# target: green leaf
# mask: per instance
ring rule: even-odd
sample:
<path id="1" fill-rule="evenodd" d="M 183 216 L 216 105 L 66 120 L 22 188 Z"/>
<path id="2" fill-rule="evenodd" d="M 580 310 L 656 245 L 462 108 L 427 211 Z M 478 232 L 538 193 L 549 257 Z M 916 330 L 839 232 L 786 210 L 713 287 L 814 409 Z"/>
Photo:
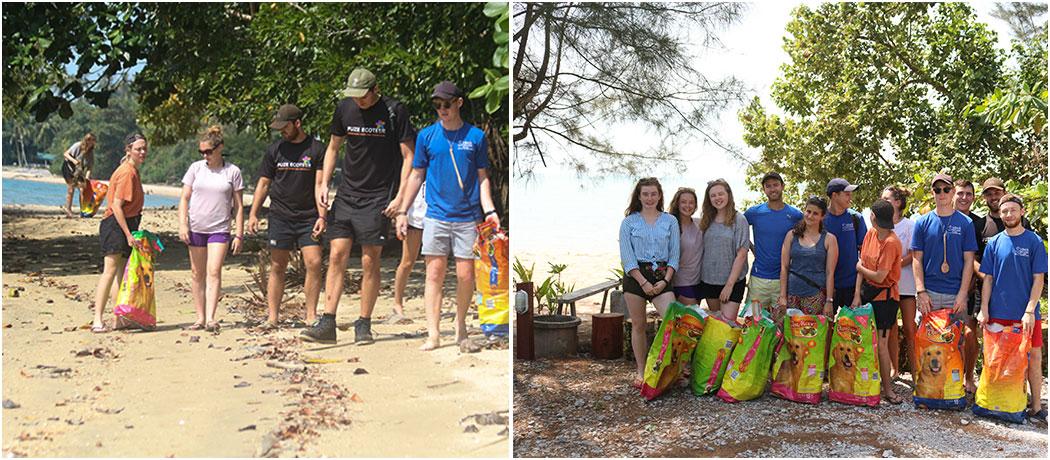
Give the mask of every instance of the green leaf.
<path id="1" fill-rule="evenodd" d="M 501 15 L 508 11 L 509 5 L 507 2 L 502 2 L 494 1 L 492 2 L 487 2 L 484 7 L 483 14 L 488 17 L 496 17 Z"/>
<path id="2" fill-rule="evenodd" d="M 482 97 L 486 95 L 490 90 L 491 86 L 489 83 L 484 85 L 480 86 L 473 90 L 468 96 L 469 99 L 474 99 Z"/>

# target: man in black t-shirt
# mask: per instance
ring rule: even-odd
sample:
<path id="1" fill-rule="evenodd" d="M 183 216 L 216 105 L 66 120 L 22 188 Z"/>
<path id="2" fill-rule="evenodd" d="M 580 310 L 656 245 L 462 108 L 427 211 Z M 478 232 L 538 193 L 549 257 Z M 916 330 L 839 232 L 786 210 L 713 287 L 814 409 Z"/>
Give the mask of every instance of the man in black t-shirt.
<path id="1" fill-rule="evenodd" d="M 362 247 L 361 313 L 355 324 L 355 344 L 372 344 L 371 315 L 378 295 L 381 251 L 386 238 L 389 219 L 394 216 L 402 200 L 400 186 L 410 173 L 416 133 L 410 122 L 408 110 L 399 102 L 380 93 L 375 76 L 367 69 L 357 68 L 349 76 L 344 98 L 338 102 L 330 129 L 331 136 L 325 155 L 324 167 L 314 194 L 320 208 L 327 208 L 329 179 L 334 171 L 340 147 L 346 142 L 347 146 L 336 196 L 329 213 L 327 235 L 331 244 L 330 259 L 325 288 L 326 294 L 324 313 L 314 326 L 302 332 L 303 340 L 325 343 L 336 343 L 335 315 L 343 288 L 343 278 L 352 244 L 356 240 Z"/>
<path id="2" fill-rule="evenodd" d="M 267 288 L 268 318 L 265 327 L 276 328 L 278 319 L 278 310 L 284 291 L 286 270 L 292 250 L 299 248 L 307 271 L 304 286 L 306 301 L 305 319 L 308 325 L 315 321 L 317 304 L 320 291 L 320 279 L 322 264 L 322 247 L 318 240 L 324 231 L 326 209 L 317 205 L 313 192 L 319 177 L 317 172 L 323 164 L 325 152 L 324 144 L 304 132 L 301 127 L 302 113 L 294 104 L 281 105 L 269 127 L 280 131 L 282 137 L 268 147 L 259 167 L 257 183 L 248 222 L 248 230 L 255 234 L 259 228 L 258 213 L 268 194 L 270 199 L 268 233 L 271 263 Z"/>

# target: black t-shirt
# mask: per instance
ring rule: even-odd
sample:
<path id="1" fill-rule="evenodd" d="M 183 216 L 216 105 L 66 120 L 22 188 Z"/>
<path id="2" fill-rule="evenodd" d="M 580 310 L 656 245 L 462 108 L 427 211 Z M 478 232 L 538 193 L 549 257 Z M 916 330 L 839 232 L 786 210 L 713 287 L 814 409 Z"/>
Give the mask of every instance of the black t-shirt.
<path id="1" fill-rule="evenodd" d="M 270 145 L 259 167 L 257 176 L 272 179 L 269 191 L 271 213 L 278 217 L 291 220 L 306 219 L 316 219 L 318 215 L 314 194 L 316 174 L 322 170 L 326 148 L 325 144 L 308 135 L 304 141 L 297 144 L 280 139 Z"/>
<path id="2" fill-rule="evenodd" d="M 414 141 L 416 132 L 410 121 L 408 111 L 400 102 L 382 95 L 380 100 L 366 110 L 362 110 L 352 98 L 344 98 L 338 104 L 332 120 L 330 131 L 332 135 L 345 137 L 346 149 L 338 192 L 338 197 L 369 198 L 384 196 L 392 198 L 399 185 L 400 171 L 403 160 L 400 148 L 400 142 Z"/>

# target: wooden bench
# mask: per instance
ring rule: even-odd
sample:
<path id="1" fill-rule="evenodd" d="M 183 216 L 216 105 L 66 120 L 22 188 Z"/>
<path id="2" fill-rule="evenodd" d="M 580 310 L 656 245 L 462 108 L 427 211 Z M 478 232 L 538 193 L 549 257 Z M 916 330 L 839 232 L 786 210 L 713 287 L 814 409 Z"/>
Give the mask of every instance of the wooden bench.
<path id="1" fill-rule="evenodd" d="M 600 292 L 604 293 L 600 312 L 603 313 L 605 308 L 608 297 L 608 291 L 617 287 L 621 284 L 621 280 L 608 281 L 567 293 L 557 299 L 558 306 L 557 311 L 559 316 L 563 313 L 563 305 L 568 304 L 572 316 L 576 316 L 575 302 Z"/>

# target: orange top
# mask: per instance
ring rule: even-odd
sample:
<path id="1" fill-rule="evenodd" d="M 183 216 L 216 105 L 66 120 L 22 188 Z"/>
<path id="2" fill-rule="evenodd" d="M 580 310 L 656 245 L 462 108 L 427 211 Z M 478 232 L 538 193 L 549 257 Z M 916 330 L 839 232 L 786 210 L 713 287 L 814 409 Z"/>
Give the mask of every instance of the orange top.
<path id="1" fill-rule="evenodd" d="M 865 278 L 865 282 L 877 287 L 888 288 L 889 299 L 899 300 L 899 285 L 901 266 L 900 261 L 902 254 L 902 247 L 894 232 L 890 231 L 886 239 L 881 241 L 878 238 L 878 229 L 870 228 L 864 239 L 860 253 L 860 258 L 864 267 L 874 271 L 889 270 L 886 278 L 880 283 L 875 283 Z M 874 300 L 887 300 L 887 292 L 880 292 Z"/>
<path id="2" fill-rule="evenodd" d="M 107 218 L 113 214 L 112 205 L 115 199 L 123 200 L 122 208 L 125 218 L 135 217 L 141 214 L 144 202 L 144 194 L 138 171 L 130 161 L 124 161 L 113 173 L 110 178 L 107 199 L 109 204 L 103 218 Z"/>

